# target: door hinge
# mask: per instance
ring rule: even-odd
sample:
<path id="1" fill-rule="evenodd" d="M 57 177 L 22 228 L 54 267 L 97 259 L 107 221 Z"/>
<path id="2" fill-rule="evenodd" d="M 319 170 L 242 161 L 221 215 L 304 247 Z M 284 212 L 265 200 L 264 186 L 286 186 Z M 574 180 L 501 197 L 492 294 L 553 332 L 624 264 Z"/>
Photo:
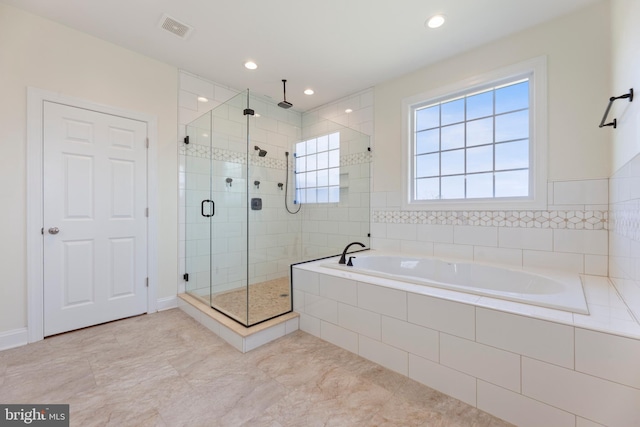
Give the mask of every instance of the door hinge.
<path id="1" fill-rule="evenodd" d="M 147 136 L 146 141 L 146 148 L 149 148 L 149 139 Z"/>
<path id="2" fill-rule="evenodd" d="M 190 143 L 188 134 L 187 136 L 185 136 L 183 140 L 184 144 L 188 144 L 187 145 Z"/>
<path id="3" fill-rule="evenodd" d="M 189 280 L 189 274 L 187 273 L 186 272 L 183 276 L 184 281 L 188 282 Z"/>
<path id="4" fill-rule="evenodd" d="M 146 281 L 146 287 L 149 287 L 149 279 L 147 276 Z"/>
<path id="5" fill-rule="evenodd" d="M 149 210 L 148 206 L 145 210 L 145 216 L 148 217 L 149 217 Z"/>

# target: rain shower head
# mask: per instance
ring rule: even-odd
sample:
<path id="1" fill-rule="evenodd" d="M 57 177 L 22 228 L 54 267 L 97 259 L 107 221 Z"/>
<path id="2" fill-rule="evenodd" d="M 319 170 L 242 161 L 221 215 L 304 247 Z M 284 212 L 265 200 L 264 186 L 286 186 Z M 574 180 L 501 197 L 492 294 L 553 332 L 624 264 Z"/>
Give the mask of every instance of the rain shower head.
<path id="1" fill-rule="evenodd" d="M 278 106 L 282 108 L 287 109 L 291 108 L 294 105 L 286 101 L 286 79 L 284 79 L 282 80 L 283 84 L 283 101 L 279 102 L 278 105 Z"/>
<path id="2" fill-rule="evenodd" d="M 261 157 L 265 157 L 267 153 L 267 151 L 259 148 L 258 146 L 254 146 L 254 150 L 258 151 L 258 156 Z"/>

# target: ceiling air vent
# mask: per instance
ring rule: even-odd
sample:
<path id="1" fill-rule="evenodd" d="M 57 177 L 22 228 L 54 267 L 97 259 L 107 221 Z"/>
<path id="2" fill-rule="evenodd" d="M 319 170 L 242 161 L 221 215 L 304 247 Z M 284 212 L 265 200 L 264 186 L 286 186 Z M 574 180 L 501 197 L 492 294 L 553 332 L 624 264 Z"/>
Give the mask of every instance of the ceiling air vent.
<path id="1" fill-rule="evenodd" d="M 159 27 L 183 39 L 187 39 L 193 30 L 193 27 L 183 23 L 173 18 L 166 14 L 164 14 L 161 19 L 159 23 Z"/>

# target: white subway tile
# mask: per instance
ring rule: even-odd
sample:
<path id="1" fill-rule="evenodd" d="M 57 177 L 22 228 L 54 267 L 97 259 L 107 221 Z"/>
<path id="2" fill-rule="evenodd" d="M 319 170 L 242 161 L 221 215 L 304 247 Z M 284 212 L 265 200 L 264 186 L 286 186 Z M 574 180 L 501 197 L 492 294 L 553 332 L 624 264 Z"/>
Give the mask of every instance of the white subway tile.
<path id="1" fill-rule="evenodd" d="M 473 377 L 412 354 L 409 354 L 409 378 L 412 379 L 473 406 L 476 406 L 476 379 Z"/>
<path id="2" fill-rule="evenodd" d="M 522 267 L 522 250 L 518 249 L 475 246 L 474 249 L 474 261 L 480 262 Z"/>
<path id="3" fill-rule="evenodd" d="M 319 277 L 319 294 L 323 297 L 353 305 L 357 305 L 357 286 L 355 281 L 330 275 L 321 274 Z"/>
<path id="4" fill-rule="evenodd" d="M 500 227 L 498 233 L 498 246 L 504 248 L 525 249 L 547 251 L 551 251 L 553 247 L 553 230 L 549 229 L 510 228 Z"/>
<path id="5" fill-rule="evenodd" d="M 640 389 L 640 340 L 616 336 L 583 329 L 576 328 L 575 334 L 576 370 L 585 373 Z"/>
<path id="6" fill-rule="evenodd" d="M 640 390 L 539 361 L 523 357 L 522 364 L 522 391 L 525 395 L 588 419 L 609 426 L 640 426 Z"/>
<path id="7" fill-rule="evenodd" d="M 244 338 L 233 331 L 229 328 L 223 325 L 220 325 L 219 336 L 239 351 L 245 353 L 246 351 L 244 345 Z"/>
<path id="8" fill-rule="evenodd" d="M 295 289 L 308 293 L 316 295 L 319 295 L 319 274 L 314 272 L 309 271 L 297 268 L 293 268 L 292 275 L 292 282 Z"/>
<path id="9" fill-rule="evenodd" d="M 384 367 L 399 373 L 408 377 L 408 353 L 391 346 L 385 344 L 379 341 L 360 335 L 359 338 L 359 355 L 376 363 Z"/>
<path id="10" fill-rule="evenodd" d="M 415 224 L 400 224 L 389 223 L 387 226 L 387 237 L 400 240 L 416 240 L 416 236 L 417 232 Z"/>
<path id="11" fill-rule="evenodd" d="M 308 315 L 304 313 L 300 313 L 300 330 L 301 330 L 314 336 L 319 337 L 321 336 L 321 320 L 317 318 Z"/>
<path id="12" fill-rule="evenodd" d="M 244 338 L 245 353 L 265 344 L 283 336 L 286 334 L 286 323 L 282 323 L 268 328 L 258 332 L 252 334 Z"/>
<path id="13" fill-rule="evenodd" d="M 437 362 L 439 361 L 439 335 L 437 331 L 410 323 L 385 316 L 382 316 L 382 342 L 401 349 L 430 360 Z"/>
<path id="14" fill-rule="evenodd" d="M 573 369 L 574 357 L 574 333 L 572 327 L 551 322 L 485 309 L 479 307 L 476 311 L 476 341 L 485 344 Z"/>
<path id="15" fill-rule="evenodd" d="M 187 73 L 181 72 L 179 74 L 179 84 L 180 90 L 187 91 L 197 95 L 206 97 L 210 99 L 214 99 L 214 87 L 212 83 L 191 75 Z"/>
<path id="16" fill-rule="evenodd" d="M 588 275 L 603 276 L 605 277 L 608 276 L 608 262 L 609 258 L 605 255 L 588 255 L 588 254 L 584 256 L 585 268 L 584 273 Z"/>
<path id="17" fill-rule="evenodd" d="M 311 316 L 336 324 L 338 319 L 337 312 L 338 302 L 326 298 L 320 297 L 310 294 L 305 294 L 305 313 Z"/>
<path id="18" fill-rule="evenodd" d="M 323 321 L 322 320 L 320 328 L 320 338 L 353 353 L 358 354 L 358 335 L 354 332 L 348 330 L 330 323 Z"/>
<path id="19" fill-rule="evenodd" d="M 553 250 L 556 252 L 566 252 L 597 255 L 608 255 L 608 232 L 605 230 L 584 230 L 554 229 L 553 234 L 554 246 Z"/>
<path id="20" fill-rule="evenodd" d="M 515 392 L 520 392 L 520 359 L 519 355 L 446 334 L 440 333 L 440 363 L 491 383 L 511 390 Z"/>
<path id="21" fill-rule="evenodd" d="M 409 293 L 408 296 L 408 321 L 429 328 L 472 340 L 475 338 L 475 307 L 461 303 L 434 298 L 427 296 Z"/>
<path id="22" fill-rule="evenodd" d="M 338 306 L 338 325 L 355 332 L 377 340 L 381 340 L 381 315 L 370 311 L 361 309 L 347 304 L 339 303 Z"/>
<path id="23" fill-rule="evenodd" d="M 498 245 L 498 227 L 473 226 L 454 226 L 454 244 L 467 245 L 496 246 Z"/>
<path id="24" fill-rule="evenodd" d="M 364 309 L 403 320 L 407 320 L 407 292 L 364 283 L 358 281 L 357 285 L 358 295 L 358 306 Z"/>
<path id="25" fill-rule="evenodd" d="M 527 250 L 523 250 L 523 266 L 534 268 L 552 269 L 576 273 L 584 273 L 584 255 L 571 253 L 547 252 Z"/>
<path id="26" fill-rule="evenodd" d="M 463 245 L 440 243 L 434 243 L 434 256 L 438 257 L 454 259 L 461 260 L 473 260 L 473 246 L 467 245 Z"/>
<path id="27" fill-rule="evenodd" d="M 608 179 L 597 179 L 594 180 L 560 181 L 554 182 L 554 199 L 553 204 L 557 205 L 564 204 L 568 205 L 603 204 L 608 203 Z"/>
<path id="28" fill-rule="evenodd" d="M 419 224 L 417 227 L 417 239 L 420 241 L 428 242 L 449 243 L 453 243 L 454 235 L 454 227 L 451 225 L 439 225 Z"/>
<path id="29" fill-rule="evenodd" d="M 539 427 L 543 426 L 566 427 L 575 427 L 575 415 L 569 413 L 524 396 L 486 382 L 479 380 L 477 387 L 477 407 L 482 410 L 520 427 Z"/>
<path id="30" fill-rule="evenodd" d="M 412 254 L 418 256 L 433 256 L 433 243 L 429 242 L 416 241 L 412 241 L 403 240 L 401 243 L 401 252 L 405 254 Z"/>

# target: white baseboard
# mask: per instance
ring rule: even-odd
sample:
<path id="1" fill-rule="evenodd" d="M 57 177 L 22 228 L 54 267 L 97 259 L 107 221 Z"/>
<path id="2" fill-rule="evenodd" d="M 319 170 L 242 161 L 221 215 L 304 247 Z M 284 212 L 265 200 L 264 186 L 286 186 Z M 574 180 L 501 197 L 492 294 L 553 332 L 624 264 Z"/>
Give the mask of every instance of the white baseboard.
<path id="1" fill-rule="evenodd" d="M 167 297 L 158 299 L 157 302 L 157 310 L 160 311 L 176 308 L 178 307 L 177 298 L 177 296 L 170 296 L 172 297 Z"/>
<path id="2" fill-rule="evenodd" d="M 28 328 L 25 327 L 4 332 L 0 332 L 0 351 L 16 347 L 22 346 L 28 344 Z"/>

